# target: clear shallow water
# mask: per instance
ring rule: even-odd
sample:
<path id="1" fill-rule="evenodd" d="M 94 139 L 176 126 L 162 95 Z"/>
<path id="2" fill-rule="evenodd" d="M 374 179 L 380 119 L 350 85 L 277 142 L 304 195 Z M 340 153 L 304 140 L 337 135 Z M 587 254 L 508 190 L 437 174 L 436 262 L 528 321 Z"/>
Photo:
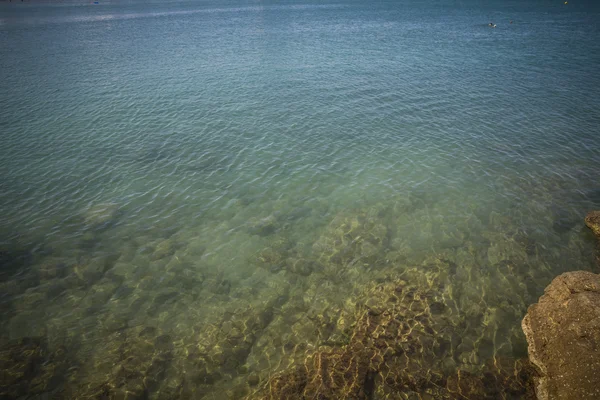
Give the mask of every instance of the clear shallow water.
<path id="1" fill-rule="evenodd" d="M 598 5 L 503 2 L 385 2 L 273 3 L 201 2 L 0 5 L 0 132 L 0 205 L 2 357 L 14 372 L 3 393 L 50 393 L 68 398 L 130 392 L 130 396 L 211 398 L 278 395 L 276 379 L 319 355 L 353 350 L 364 309 L 389 310 L 388 297 L 373 295 L 406 287 L 397 307 L 414 303 L 413 290 L 421 293 L 425 308 L 392 316 L 419 325 L 417 337 L 393 334 L 395 341 L 422 348 L 405 369 L 413 377 L 433 369 L 443 376 L 383 385 L 385 368 L 371 365 L 367 398 L 405 398 L 418 392 L 441 398 L 456 395 L 452 377 L 460 370 L 481 377 L 490 361 L 519 359 L 527 354 L 519 320 L 555 275 L 568 270 L 596 270 L 593 237 L 582 224 L 584 213 L 600 206 L 600 96 L 597 67 L 600 63 Z M 45 363 L 30 386 L 18 383 L 19 365 L 11 354 L 24 346 Z M 292 389 L 311 398 L 310 384 Z"/>

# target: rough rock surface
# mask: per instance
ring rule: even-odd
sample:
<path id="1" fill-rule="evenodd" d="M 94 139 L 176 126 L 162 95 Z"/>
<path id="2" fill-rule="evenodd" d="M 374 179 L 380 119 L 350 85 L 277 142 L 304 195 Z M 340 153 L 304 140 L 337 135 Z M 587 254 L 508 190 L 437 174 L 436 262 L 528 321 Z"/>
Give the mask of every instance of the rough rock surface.
<path id="1" fill-rule="evenodd" d="M 586 225 L 594 232 L 594 233 L 600 240 L 600 211 L 592 211 L 587 214 L 585 220 Z"/>
<path id="2" fill-rule="evenodd" d="M 566 399 L 600 399 L 600 275 L 582 271 L 565 273 L 555 278 L 545 290 L 545 294 L 541 296 L 538 303 L 529 307 L 528 312 L 521 324 L 529 345 L 529 357 L 531 362 L 538 367 L 541 375 L 536 381 L 536 393 L 539 400 Z"/>
<path id="3" fill-rule="evenodd" d="M 600 211 L 592 211 L 587 214 L 585 219 L 585 223 L 593 232 L 597 236 L 598 240 L 598 245 L 596 251 L 596 258 L 599 268 L 600 266 Z"/>

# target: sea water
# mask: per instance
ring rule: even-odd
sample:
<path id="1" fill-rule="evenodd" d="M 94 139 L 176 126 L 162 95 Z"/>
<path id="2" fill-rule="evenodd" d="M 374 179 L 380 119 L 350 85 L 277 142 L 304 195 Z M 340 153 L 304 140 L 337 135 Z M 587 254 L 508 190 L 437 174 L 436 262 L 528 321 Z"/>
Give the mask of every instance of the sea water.
<path id="1" fill-rule="evenodd" d="M 572 270 L 597 270 L 594 237 L 582 223 L 586 212 L 600 207 L 600 6 L 594 2 L 522 1 L 227 1 L 7 2 L 0 3 L 0 357 L 8 372 L 0 386 L 3 395 L 15 397 L 27 394 L 74 398 L 128 395 L 132 398 L 281 398 L 290 393 L 300 397 L 439 398 L 471 394 L 455 382 L 466 375 L 489 396 L 521 396 L 488 383 L 489 366 L 522 360 L 527 353 L 519 322 L 555 275 Z M 357 384 L 346 376 L 339 383 L 333 360 L 357 360 Z M 356 338 L 369 352 L 370 364 L 361 363 Z M 386 332 L 386 346 L 377 344 L 374 323 Z M 324 357 L 323 375 L 310 365 Z M 409 330 L 392 328 L 391 320 Z"/>

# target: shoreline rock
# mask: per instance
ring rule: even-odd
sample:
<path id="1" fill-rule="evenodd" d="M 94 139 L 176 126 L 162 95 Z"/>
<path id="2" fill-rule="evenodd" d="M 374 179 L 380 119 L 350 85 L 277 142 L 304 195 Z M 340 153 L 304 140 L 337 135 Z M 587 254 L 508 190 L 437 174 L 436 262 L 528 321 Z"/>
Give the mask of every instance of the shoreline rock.
<path id="1" fill-rule="evenodd" d="M 554 279 L 536 304 L 531 305 L 521 324 L 529 346 L 528 351 L 530 362 L 538 368 L 540 376 L 535 379 L 536 395 L 539 400 L 568 399 L 600 399 L 600 275 L 584 271 L 576 271 L 562 274 Z"/>
<path id="2" fill-rule="evenodd" d="M 592 231 L 596 235 L 598 242 L 596 249 L 595 256 L 598 267 L 600 268 L 600 211 L 591 211 L 586 215 L 585 219 L 585 223 Z"/>
<path id="3" fill-rule="evenodd" d="M 586 215 L 585 219 L 585 223 L 593 232 L 598 238 L 600 241 L 600 211 L 591 211 Z"/>

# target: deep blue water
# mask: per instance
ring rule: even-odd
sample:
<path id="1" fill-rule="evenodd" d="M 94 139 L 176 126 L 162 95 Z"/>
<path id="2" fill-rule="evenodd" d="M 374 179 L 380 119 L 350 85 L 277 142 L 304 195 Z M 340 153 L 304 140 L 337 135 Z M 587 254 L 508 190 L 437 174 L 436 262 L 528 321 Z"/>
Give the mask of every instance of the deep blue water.
<path id="1" fill-rule="evenodd" d="M 140 361 L 148 351 L 124 339 L 147 329 L 174 349 L 159 384 L 143 386 L 151 399 L 163 397 L 174 381 L 184 381 L 197 399 L 245 384 L 248 374 L 259 374 L 261 382 L 282 368 L 275 363 L 285 346 L 272 337 L 286 338 L 296 329 L 284 316 L 323 315 L 346 304 L 369 283 L 448 260 L 455 267 L 436 276 L 452 288 L 440 295 L 470 342 L 453 343 L 446 356 L 459 368 L 474 372 L 492 356 L 523 358 L 525 347 L 519 321 L 554 276 L 567 270 L 595 270 L 595 240 L 582 223 L 586 212 L 600 207 L 600 2 L 554 1 L 210 1 L 0 3 L 0 253 L 1 271 L 0 344 L 6 347 L 30 337 L 43 342 L 45 355 L 64 348 L 67 365 L 77 365 L 76 373 L 66 368 L 36 393 L 66 390 L 74 393 L 116 378 L 111 350 L 131 346 Z M 245 307 L 269 312 L 273 320 L 254 328 L 252 343 L 235 369 L 211 359 L 199 390 L 189 382 L 188 349 L 204 341 L 210 349 L 228 347 L 207 326 L 225 326 L 231 313 Z M 327 337 L 302 333 L 296 340 L 318 347 Z M 465 363 L 461 354 L 477 354 L 476 361 Z M 298 260 L 311 260 L 303 270 L 295 266 Z"/>

